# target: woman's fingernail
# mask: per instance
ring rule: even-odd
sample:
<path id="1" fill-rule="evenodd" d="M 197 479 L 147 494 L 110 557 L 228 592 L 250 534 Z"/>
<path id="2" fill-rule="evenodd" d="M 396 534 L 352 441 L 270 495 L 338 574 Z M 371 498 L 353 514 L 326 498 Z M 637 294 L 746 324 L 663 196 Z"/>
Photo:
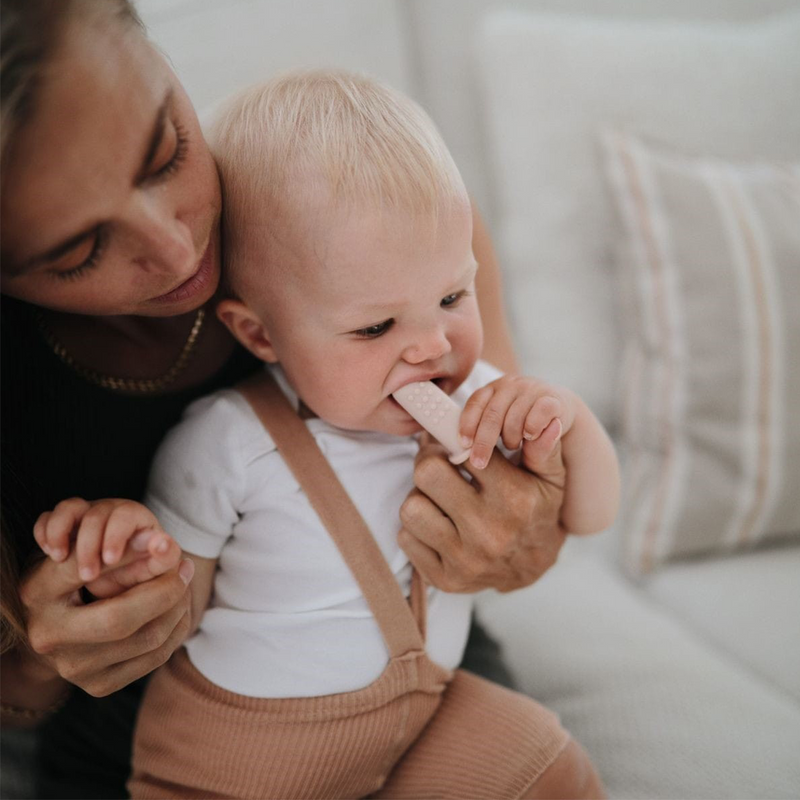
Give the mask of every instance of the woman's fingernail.
<path id="1" fill-rule="evenodd" d="M 532 441 L 536 439 L 537 437 L 531 433 L 525 432 L 523 434 L 523 439 L 527 441 Z"/>
<path id="2" fill-rule="evenodd" d="M 557 432 L 555 442 L 558 442 L 562 435 L 563 430 L 563 426 L 560 419 L 556 418 L 555 421 L 557 428 Z"/>
<path id="3" fill-rule="evenodd" d="M 61 548 L 57 547 L 49 551 L 49 555 L 56 561 L 62 561 L 66 556 L 65 551 Z"/>
<path id="4" fill-rule="evenodd" d="M 475 468 L 479 469 L 483 469 L 487 465 L 487 461 L 485 457 L 477 457 L 472 459 L 471 458 L 471 462 Z"/>
<path id="5" fill-rule="evenodd" d="M 116 554 L 114 550 L 109 550 L 103 551 L 103 561 L 106 565 L 110 565 L 116 561 Z"/>
<path id="6" fill-rule="evenodd" d="M 468 448 L 472 446 L 473 442 L 472 438 L 465 435 L 460 435 L 460 443 L 463 448 Z"/>
<path id="7" fill-rule="evenodd" d="M 133 550 L 141 552 L 146 550 L 153 535 L 153 530 L 145 530 L 135 535 L 130 541 L 130 545 Z"/>
<path id="8" fill-rule="evenodd" d="M 178 571 L 179 575 L 185 584 L 188 584 L 191 580 L 194 574 L 195 568 L 194 563 L 190 558 L 182 561 Z"/>
<path id="9" fill-rule="evenodd" d="M 163 553 L 167 552 L 169 548 L 169 541 L 165 535 L 161 535 L 159 539 L 155 546 L 156 552 Z"/>
<path id="10" fill-rule="evenodd" d="M 83 567 L 79 569 L 79 574 L 82 580 L 87 581 L 91 581 L 95 576 L 95 572 L 93 568 L 89 567 Z"/>

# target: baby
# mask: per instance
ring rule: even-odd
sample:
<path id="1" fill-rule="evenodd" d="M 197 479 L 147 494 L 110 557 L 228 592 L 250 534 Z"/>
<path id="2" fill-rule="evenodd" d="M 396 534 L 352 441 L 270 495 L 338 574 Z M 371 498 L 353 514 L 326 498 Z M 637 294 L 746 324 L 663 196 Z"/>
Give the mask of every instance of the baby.
<path id="1" fill-rule="evenodd" d="M 197 565 L 192 586 L 194 636 L 151 681 L 138 721 L 130 789 L 133 797 L 225 796 L 230 797 L 524 797 L 569 741 L 555 717 L 532 700 L 457 669 L 470 627 L 472 599 L 425 586 L 398 542 L 399 508 L 411 489 L 420 426 L 391 395 L 415 383 L 431 381 L 465 408 L 458 429 L 472 468 L 483 468 L 498 438 L 523 469 L 538 472 L 558 445 L 568 466 L 561 523 L 569 532 L 588 533 L 606 529 L 616 512 L 619 479 L 614 451 L 601 425 L 575 394 L 532 378 L 504 375 L 480 360 L 482 329 L 475 294 L 471 204 L 458 170 L 433 124 L 412 101 L 373 81 L 344 73 L 316 72 L 287 75 L 241 94 L 225 109 L 212 137 L 224 186 L 226 297 L 217 313 L 240 342 L 266 364 L 264 372 L 240 387 L 216 393 L 193 404 L 158 451 L 146 505 Z M 104 544 L 97 535 L 84 546 L 78 541 L 95 573 Z M 166 533 L 147 543 L 151 572 Z M 109 536 L 117 559 L 125 543 Z"/>

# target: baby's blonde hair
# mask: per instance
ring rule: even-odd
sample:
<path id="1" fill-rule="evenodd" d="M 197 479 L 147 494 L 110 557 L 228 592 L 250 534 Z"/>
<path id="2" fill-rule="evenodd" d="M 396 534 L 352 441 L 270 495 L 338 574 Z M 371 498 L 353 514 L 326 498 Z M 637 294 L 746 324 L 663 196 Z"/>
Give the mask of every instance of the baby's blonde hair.
<path id="1" fill-rule="evenodd" d="M 406 96 L 373 79 L 346 71 L 293 71 L 239 93 L 223 109 L 212 128 L 209 139 L 220 170 L 223 187 L 226 268 L 233 266 L 245 255 L 244 240 L 260 233 L 253 230 L 253 213 L 257 213 L 263 225 L 278 226 L 303 207 L 304 193 L 323 188 L 332 204 L 409 213 L 435 231 L 438 213 L 469 201 L 461 176 L 435 125 L 422 108 Z"/>

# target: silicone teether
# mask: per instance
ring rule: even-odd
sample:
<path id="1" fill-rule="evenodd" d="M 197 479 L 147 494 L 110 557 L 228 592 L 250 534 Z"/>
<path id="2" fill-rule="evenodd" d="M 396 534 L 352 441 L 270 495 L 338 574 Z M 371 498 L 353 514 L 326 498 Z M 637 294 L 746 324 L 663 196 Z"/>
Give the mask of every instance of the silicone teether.
<path id="1" fill-rule="evenodd" d="M 410 383 L 392 394 L 395 399 L 423 428 L 434 436 L 450 453 L 450 463 L 461 464 L 469 458 L 472 448 L 465 449 L 460 445 L 458 426 L 462 409 L 455 401 L 431 381 Z"/>

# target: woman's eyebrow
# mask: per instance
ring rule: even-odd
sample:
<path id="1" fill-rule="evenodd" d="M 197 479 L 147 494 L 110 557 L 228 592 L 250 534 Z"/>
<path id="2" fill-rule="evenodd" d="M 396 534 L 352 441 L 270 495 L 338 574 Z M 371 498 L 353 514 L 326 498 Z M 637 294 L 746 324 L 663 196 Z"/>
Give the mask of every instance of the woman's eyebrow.
<path id="1" fill-rule="evenodd" d="M 157 153 L 165 132 L 167 114 L 173 99 L 174 91 L 173 87 L 170 87 L 167 92 L 159 107 L 140 168 L 134 180 L 135 185 L 140 183 L 149 173 L 153 159 Z"/>

